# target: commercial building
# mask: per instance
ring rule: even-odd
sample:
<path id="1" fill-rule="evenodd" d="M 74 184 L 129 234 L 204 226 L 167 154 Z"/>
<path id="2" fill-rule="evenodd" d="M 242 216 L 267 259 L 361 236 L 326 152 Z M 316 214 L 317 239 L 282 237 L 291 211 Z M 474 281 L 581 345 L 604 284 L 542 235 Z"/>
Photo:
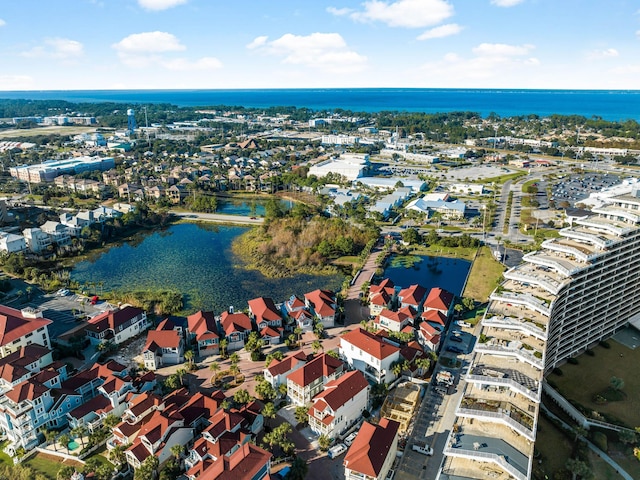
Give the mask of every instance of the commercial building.
<path id="1" fill-rule="evenodd" d="M 72 175 L 84 172 L 97 170 L 104 171 L 115 168 L 115 160 L 111 157 L 90 157 L 87 156 L 58 161 L 48 161 L 41 164 L 24 166 L 12 167 L 9 170 L 11 176 L 20 180 L 32 183 L 51 182 L 57 177 L 65 174 Z"/>
<path id="2" fill-rule="evenodd" d="M 482 322 L 481 341 L 476 344 L 472 363 L 466 376 L 466 386 L 457 410 L 457 415 L 444 451 L 446 457 L 440 478 L 511 478 L 525 480 L 531 477 L 538 414 L 544 375 L 560 364 L 614 334 L 628 324 L 640 327 L 640 296 L 636 293 L 640 277 L 640 188 L 635 188 L 629 193 L 608 198 L 603 205 L 592 210 L 592 215 L 574 220 L 569 227 L 560 229 L 560 237 L 543 242 L 541 250 L 525 255 L 521 264 L 504 273 L 505 280 L 490 297 L 490 303 Z"/>
<path id="3" fill-rule="evenodd" d="M 363 176 L 365 170 L 369 164 L 369 154 L 342 154 L 339 158 L 326 160 L 318 163 L 310 167 L 309 171 L 309 175 L 314 175 L 317 177 L 324 177 L 331 173 L 341 175 L 351 181 Z"/>

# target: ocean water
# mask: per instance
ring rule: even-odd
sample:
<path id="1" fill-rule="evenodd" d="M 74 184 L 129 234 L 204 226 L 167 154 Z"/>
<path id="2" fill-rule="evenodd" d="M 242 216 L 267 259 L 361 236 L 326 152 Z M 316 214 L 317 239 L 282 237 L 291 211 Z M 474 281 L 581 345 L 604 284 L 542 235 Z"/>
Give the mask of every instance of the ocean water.
<path id="1" fill-rule="evenodd" d="M 640 120 L 640 90 L 535 90 L 513 89 L 375 89 L 257 89 L 235 90 L 114 90 L 52 91 L 12 91 L 0 92 L 0 98 L 43 100 L 47 99 L 77 102 L 112 102 L 132 104 L 167 103 L 179 106 L 214 106 L 219 105 L 264 108 L 274 106 L 286 106 L 305 107 L 320 111 L 330 111 L 341 109 L 357 112 L 399 111 L 432 113 L 458 111 L 471 111 L 486 116 L 493 112 L 503 117 L 533 114 L 543 116 L 554 114 L 568 115 L 597 116 L 606 120 L 619 121 L 631 119 Z"/>

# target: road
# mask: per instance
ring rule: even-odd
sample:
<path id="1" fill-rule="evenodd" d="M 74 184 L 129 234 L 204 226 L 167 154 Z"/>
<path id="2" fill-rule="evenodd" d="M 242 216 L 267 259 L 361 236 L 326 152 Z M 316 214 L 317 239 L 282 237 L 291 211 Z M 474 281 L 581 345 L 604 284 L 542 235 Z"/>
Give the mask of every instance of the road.
<path id="1" fill-rule="evenodd" d="M 181 212 L 183 211 L 170 210 L 170 213 L 184 219 L 191 220 L 203 221 L 221 223 L 227 223 L 251 225 L 259 225 L 265 222 L 263 217 L 251 217 L 236 215 L 232 215 L 208 213 Z"/>

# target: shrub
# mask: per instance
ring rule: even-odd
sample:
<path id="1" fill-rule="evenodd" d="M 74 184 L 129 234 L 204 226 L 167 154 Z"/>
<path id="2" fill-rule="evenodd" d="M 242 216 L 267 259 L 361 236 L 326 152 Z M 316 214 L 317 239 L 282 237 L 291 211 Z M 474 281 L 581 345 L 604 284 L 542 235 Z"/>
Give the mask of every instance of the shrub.
<path id="1" fill-rule="evenodd" d="M 595 352 L 593 350 L 589 349 L 588 348 L 585 352 L 587 355 L 592 357 L 595 356 Z"/>
<path id="2" fill-rule="evenodd" d="M 567 361 L 568 363 L 573 365 L 577 365 L 579 364 L 578 360 L 574 357 L 570 357 Z"/>
<path id="3" fill-rule="evenodd" d="M 553 373 L 558 376 L 562 376 L 563 375 L 563 371 L 559 368 L 557 367 L 553 369 L 552 373 Z"/>
<path id="4" fill-rule="evenodd" d="M 609 343 L 610 342 L 605 341 L 601 341 L 600 344 L 603 348 L 608 349 L 612 348 L 611 347 Z"/>
<path id="5" fill-rule="evenodd" d="M 602 450 L 602 451 L 607 452 L 608 448 L 608 440 L 606 435 L 602 432 L 594 432 L 593 434 L 593 438 L 592 440 L 595 445 Z"/>

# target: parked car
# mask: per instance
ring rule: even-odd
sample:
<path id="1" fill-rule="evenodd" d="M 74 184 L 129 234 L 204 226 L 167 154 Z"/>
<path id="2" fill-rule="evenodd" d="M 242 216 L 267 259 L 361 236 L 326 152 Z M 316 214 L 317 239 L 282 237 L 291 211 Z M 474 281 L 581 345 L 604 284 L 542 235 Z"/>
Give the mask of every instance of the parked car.
<path id="1" fill-rule="evenodd" d="M 395 472 L 392 468 L 387 474 L 387 477 L 386 475 L 385 480 L 392 480 L 394 478 Z"/>
<path id="2" fill-rule="evenodd" d="M 457 353 L 463 353 L 464 351 L 463 349 L 455 345 L 448 345 L 446 349 L 447 351 Z"/>
<path id="3" fill-rule="evenodd" d="M 351 446 L 357 435 L 357 432 L 354 432 L 350 434 L 344 439 L 344 444 L 348 446 Z"/>
<path id="4" fill-rule="evenodd" d="M 433 448 L 430 447 L 423 444 L 415 444 L 412 446 L 412 450 L 420 453 L 426 455 L 430 456 L 433 455 Z"/>
<path id="5" fill-rule="evenodd" d="M 341 443 L 330 448 L 328 452 L 328 455 L 330 459 L 336 458 L 342 454 L 347 451 L 347 447 L 345 444 Z"/>
<path id="6" fill-rule="evenodd" d="M 454 335 L 450 337 L 452 341 L 458 342 L 462 342 L 463 341 L 461 337 L 456 335 Z"/>
<path id="7" fill-rule="evenodd" d="M 67 289 L 59 289 L 56 293 L 56 295 L 61 296 L 66 296 L 70 294 L 70 291 Z"/>

